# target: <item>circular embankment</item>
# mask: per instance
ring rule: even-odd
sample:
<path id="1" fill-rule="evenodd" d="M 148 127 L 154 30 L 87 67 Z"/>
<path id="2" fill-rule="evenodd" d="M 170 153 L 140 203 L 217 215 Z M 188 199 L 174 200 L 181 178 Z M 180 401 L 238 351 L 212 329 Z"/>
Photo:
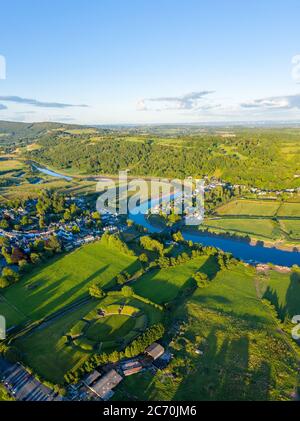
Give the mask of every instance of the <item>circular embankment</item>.
<path id="1" fill-rule="evenodd" d="M 138 308 L 127 305 L 126 306 L 114 304 L 106 307 L 99 307 L 91 312 L 83 319 L 77 322 L 70 331 L 68 335 L 70 344 L 85 351 L 106 352 L 122 349 L 137 336 L 144 331 L 147 326 L 147 316 Z"/>

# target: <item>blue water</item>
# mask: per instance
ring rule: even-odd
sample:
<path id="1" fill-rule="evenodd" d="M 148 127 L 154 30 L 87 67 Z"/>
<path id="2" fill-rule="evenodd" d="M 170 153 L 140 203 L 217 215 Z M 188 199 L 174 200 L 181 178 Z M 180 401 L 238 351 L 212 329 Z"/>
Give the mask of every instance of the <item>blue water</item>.
<path id="1" fill-rule="evenodd" d="M 37 170 L 47 175 L 52 176 L 58 178 L 64 179 L 68 181 L 71 181 L 72 179 L 72 177 L 67 176 L 57 173 L 46 168 L 42 168 L 35 165 L 33 165 Z"/>
<path id="2" fill-rule="evenodd" d="M 190 240 L 196 243 L 200 243 L 206 246 L 213 246 L 221 249 L 226 252 L 230 252 L 234 256 L 246 262 L 253 263 L 270 263 L 278 265 L 291 267 L 295 264 L 300 265 L 300 253 L 298 252 L 280 250 L 275 248 L 270 248 L 259 245 L 251 245 L 238 239 L 226 238 L 218 236 L 201 233 L 189 233 L 182 231 L 183 236 L 185 240 Z M 134 222 L 147 228 L 150 233 L 158 232 L 162 231 L 158 228 L 153 226 L 145 217 L 145 211 L 160 202 L 156 199 L 151 201 L 142 203 L 139 207 L 130 212 L 129 216 Z M 135 213 L 138 209 L 139 213 Z"/>

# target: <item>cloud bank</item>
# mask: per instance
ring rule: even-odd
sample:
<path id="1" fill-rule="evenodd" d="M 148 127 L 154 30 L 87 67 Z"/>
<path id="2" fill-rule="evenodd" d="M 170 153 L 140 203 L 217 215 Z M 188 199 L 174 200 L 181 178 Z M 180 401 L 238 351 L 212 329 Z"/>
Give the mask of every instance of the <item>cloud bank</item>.
<path id="1" fill-rule="evenodd" d="M 13 102 L 13 103 L 29 105 L 37 107 L 46 108 L 58 108 L 63 109 L 61 108 L 76 107 L 88 107 L 87 105 L 83 104 L 80 105 L 63 103 L 55 102 L 48 102 L 40 101 L 35 99 L 19 97 L 20 96 L 0 96 L 0 100 L 6 102 Z"/>
<path id="2" fill-rule="evenodd" d="M 300 93 L 295 95 L 281 96 L 274 97 L 270 97 L 258 99 L 252 101 L 241 103 L 240 105 L 242 108 L 253 109 L 261 108 L 262 110 L 269 109 L 279 109 L 283 110 L 296 109 L 300 109 Z"/>
<path id="3" fill-rule="evenodd" d="M 157 111 L 172 110 L 196 110 L 201 108 L 201 103 L 204 97 L 210 94 L 214 93 L 214 91 L 197 91 L 189 93 L 179 96 L 168 96 L 162 97 L 146 98 L 139 101 L 137 105 L 137 109 L 141 111 L 153 110 Z"/>
<path id="4" fill-rule="evenodd" d="M 295 83 L 300 83 L 300 55 L 295 55 L 292 59 L 292 66 L 293 64 L 292 71 L 292 78 L 297 82 Z"/>

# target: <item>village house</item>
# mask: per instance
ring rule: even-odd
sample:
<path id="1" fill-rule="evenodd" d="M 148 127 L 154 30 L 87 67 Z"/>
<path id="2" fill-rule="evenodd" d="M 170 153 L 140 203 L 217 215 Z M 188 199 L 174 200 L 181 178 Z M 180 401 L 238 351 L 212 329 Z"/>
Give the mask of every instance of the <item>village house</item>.
<path id="1" fill-rule="evenodd" d="M 163 355 L 165 351 L 163 346 L 155 342 L 148 346 L 145 351 L 146 355 L 150 356 L 154 361 Z"/>
<path id="2" fill-rule="evenodd" d="M 103 400 L 108 400 L 114 393 L 112 389 L 116 387 L 122 380 L 122 376 L 120 376 L 116 370 L 112 369 L 101 377 L 98 376 L 99 373 L 96 370 L 90 375 L 86 378 L 84 384 L 96 395 Z"/>

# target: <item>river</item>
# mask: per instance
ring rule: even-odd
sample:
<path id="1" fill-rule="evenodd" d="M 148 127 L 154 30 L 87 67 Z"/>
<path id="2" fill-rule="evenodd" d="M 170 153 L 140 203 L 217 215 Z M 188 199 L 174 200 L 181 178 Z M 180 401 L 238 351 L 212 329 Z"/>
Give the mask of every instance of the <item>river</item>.
<path id="1" fill-rule="evenodd" d="M 252 245 L 244 241 L 232 238 L 225 238 L 221 236 L 211 235 L 206 233 L 196 232 L 195 233 L 185 232 L 183 229 L 182 233 L 185 240 L 190 240 L 196 243 L 200 243 L 206 246 L 213 246 L 222 249 L 223 251 L 232 253 L 235 257 L 252 264 L 265 263 L 270 263 L 282 266 L 290 267 L 296 264 L 300 266 L 300 253 L 298 252 L 281 250 L 274 247 L 272 248 L 266 247 L 262 245 Z M 142 203 L 139 208 L 140 213 L 136 213 L 138 209 L 137 207 L 128 215 L 134 222 L 147 228 L 150 233 L 158 232 L 162 231 L 158 228 L 153 226 L 145 217 L 145 213 L 149 207 L 152 207 L 158 204 L 158 199 Z"/>
<path id="2" fill-rule="evenodd" d="M 63 175 L 48 169 L 44 167 L 40 167 L 35 164 L 32 163 L 32 166 L 37 170 L 47 175 L 58 178 L 64 179 L 68 181 L 71 181 L 72 179 L 73 178 L 65 175 Z"/>
<path id="3" fill-rule="evenodd" d="M 296 264 L 300 266 L 300 253 L 295 251 L 287 251 L 278 249 L 274 247 L 272 248 L 266 247 L 262 245 L 252 245 L 244 241 L 232 238 L 225 238 L 221 236 L 212 235 L 200 232 L 190 233 L 183 230 L 182 233 L 184 238 L 207 246 L 213 246 L 222 249 L 223 251 L 232 253 L 235 257 L 247 262 L 254 264 L 259 263 L 270 263 L 282 266 L 290 267 Z M 150 233 L 158 232 L 162 231 L 159 228 L 155 227 L 145 218 L 146 210 L 153 207 L 160 202 L 157 198 L 141 203 L 139 207 L 132 210 L 129 214 L 129 218 L 133 220 L 134 222 L 147 228 Z M 65 179 L 69 181 L 73 178 L 55 172 L 45 168 L 40 167 L 35 164 L 33 164 L 36 169 L 46 174 L 51 176 Z"/>

